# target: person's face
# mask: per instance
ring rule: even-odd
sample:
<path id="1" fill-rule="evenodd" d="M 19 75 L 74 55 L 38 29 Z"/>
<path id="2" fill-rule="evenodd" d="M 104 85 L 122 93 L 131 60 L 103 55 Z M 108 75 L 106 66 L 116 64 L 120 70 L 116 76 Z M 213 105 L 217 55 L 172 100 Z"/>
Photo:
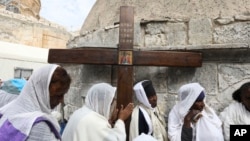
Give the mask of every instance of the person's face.
<path id="1" fill-rule="evenodd" d="M 157 95 L 152 95 L 154 96 L 149 96 L 148 99 L 149 103 L 150 103 L 152 108 L 155 108 L 157 105 Z"/>
<path id="2" fill-rule="evenodd" d="M 246 108 L 249 112 L 250 110 L 250 88 L 247 89 L 247 90 L 242 93 L 241 98 L 242 103 Z"/>
<path id="3" fill-rule="evenodd" d="M 197 101 L 199 100 L 195 101 L 191 108 L 189 109 L 193 110 L 197 110 L 202 111 L 205 105 L 203 100 L 201 100 Z"/>
<path id="4" fill-rule="evenodd" d="M 70 87 L 60 85 L 59 83 L 52 83 L 50 86 L 49 90 L 50 94 L 50 103 L 51 109 L 54 109 L 59 103 L 63 102 L 64 98 L 64 94 L 67 93 L 67 92 L 69 88 Z"/>

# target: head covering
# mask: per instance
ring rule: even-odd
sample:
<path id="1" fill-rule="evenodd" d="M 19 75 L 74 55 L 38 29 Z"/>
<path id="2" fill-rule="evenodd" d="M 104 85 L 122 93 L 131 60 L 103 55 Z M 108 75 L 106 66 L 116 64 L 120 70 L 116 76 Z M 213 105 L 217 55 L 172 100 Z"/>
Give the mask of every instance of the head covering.
<path id="1" fill-rule="evenodd" d="M 149 96 L 155 95 L 156 94 L 151 81 L 149 80 L 144 80 L 135 84 L 133 88 L 137 99 L 140 103 L 133 110 L 132 117 L 131 115 L 130 130 L 130 140 L 134 139 L 139 141 L 140 140 L 150 141 L 157 140 L 167 140 L 167 135 L 165 127 L 165 121 L 161 115 L 162 115 L 159 110 L 158 107 L 152 108 L 151 103 L 150 105 L 147 95 L 147 91 Z M 148 127 L 148 135 L 143 135 L 139 136 L 139 113 L 141 112 L 145 120 Z M 151 138 L 148 137 L 152 136 L 151 137 Z"/>
<path id="2" fill-rule="evenodd" d="M 191 83 L 181 86 L 178 92 L 179 98 L 180 101 L 173 107 L 169 113 L 168 122 L 168 131 L 169 139 L 172 141 L 181 141 L 181 135 L 185 117 L 188 113 L 191 107 L 197 99 L 204 98 L 205 96 L 205 92 L 203 87 L 198 83 Z M 192 136 L 193 140 L 195 138 L 196 141 L 223 141 L 223 136 L 221 127 L 222 123 L 212 108 L 205 104 L 205 101 L 204 102 L 205 105 L 204 108 L 201 112 L 202 116 L 195 124 L 191 123 L 191 127 L 193 128 L 193 132 Z"/>
<path id="3" fill-rule="evenodd" d="M 148 108 L 151 108 L 152 109 L 151 105 L 148 100 L 148 98 L 143 86 L 143 82 L 147 82 L 150 80 L 144 80 L 142 81 L 141 81 L 134 85 L 133 89 L 135 93 L 137 100 L 141 103 Z M 150 88 L 152 85 L 150 87 L 150 84 L 148 83 L 146 83 L 149 88 L 149 90 L 153 91 L 152 90 L 152 88 Z"/>
<path id="4" fill-rule="evenodd" d="M 100 83 L 92 86 L 87 93 L 87 95 L 85 101 L 86 106 L 92 110 L 102 115 L 108 119 L 109 119 L 110 114 L 110 110 L 111 104 L 115 95 L 116 89 L 116 87 L 112 87 L 110 84 L 104 83 Z"/>
<path id="5" fill-rule="evenodd" d="M 232 96 L 235 101 L 239 102 L 243 101 L 241 99 L 241 96 L 244 90 L 248 90 L 246 89 L 250 88 L 250 82 L 246 82 L 248 83 L 244 83 L 243 86 L 242 84 L 240 88 L 233 92 Z"/>
<path id="6" fill-rule="evenodd" d="M 21 133 L 19 133 L 20 136 L 20 134 L 26 138 L 29 134 L 34 123 L 37 120 L 42 118 L 51 123 L 55 129 L 55 130 L 59 131 L 59 126 L 57 120 L 56 120 L 50 115 L 51 111 L 49 93 L 49 87 L 52 76 L 55 70 L 58 66 L 59 65 L 56 65 L 48 64 L 35 71 L 34 72 L 23 88 L 19 96 L 14 100 L 5 106 L 0 109 L 0 115 L 2 115 L 2 118 L 0 120 L 0 130 L 4 130 L 2 125 L 7 123 L 8 122 Z M 0 133 L 0 137 L 2 137 L 1 135 Z"/>
<path id="7" fill-rule="evenodd" d="M 151 81 L 149 80 L 145 80 L 147 81 L 143 81 L 142 84 L 143 87 L 147 97 L 153 96 L 157 94 L 156 93 Z"/>
<path id="8" fill-rule="evenodd" d="M 179 111 L 181 115 L 185 116 L 186 114 L 189 110 L 193 104 L 199 96 L 202 93 L 200 92 L 204 92 L 204 88 L 198 83 L 188 83 L 190 84 L 186 84 L 182 86 L 181 86 L 178 92 L 179 98 L 180 99 L 179 106 L 180 104 L 179 109 L 180 107 Z"/>
<path id="9" fill-rule="evenodd" d="M 198 97 L 197 97 L 196 101 L 200 101 L 204 100 L 205 96 L 204 92 L 202 91 Z"/>

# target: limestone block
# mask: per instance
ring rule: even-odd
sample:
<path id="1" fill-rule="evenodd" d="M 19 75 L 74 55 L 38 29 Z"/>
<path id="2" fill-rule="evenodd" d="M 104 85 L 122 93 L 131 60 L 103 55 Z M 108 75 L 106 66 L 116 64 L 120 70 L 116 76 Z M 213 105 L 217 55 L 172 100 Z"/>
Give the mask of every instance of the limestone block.
<path id="1" fill-rule="evenodd" d="M 100 82 L 88 83 L 83 83 L 79 86 L 80 88 L 80 97 L 77 98 L 82 99 L 83 103 L 85 103 L 85 99 L 87 95 L 88 90 L 95 84 L 97 83 L 101 83 L 104 81 L 98 81 Z M 70 101 L 73 102 L 75 101 Z"/>
<path id="2" fill-rule="evenodd" d="M 134 67 L 134 72 L 135 82 L 137 82 L 143 80 L 150 80 L 152 81 L 157 93 L 164 93 L 168 90 L 166 90 L 167 87 L 165 81 L 166 83 L 166 77 L 167 67 L 158 67 L 140 66 L 136 66 L 138 67 Z M 155 82 L 157 83 L 154 83 Z"/>
<path id="3" fill-rule="evenodd" d="M 137 23 L 137 21 L 134 25 L 134 46 L 143 46 L 143 42 L 144 43 L 142 38 L 140 37 L 144 36 L 144 33 L 142 29 L 141 28 L 140 23 Z"/>
<path id="4" fill-rule="evenodd" d="M 65 48 L 66 44 L 68 40 L 68 39 L 67 35 L 65 35 L 55 30 L 50 30 L 48 29 L 46 30 L 42 33 L 43 37 L 41 38 L 43 43 L 43 47 L 48 48 Z"/>
<path id="5" fill-rule="evenodd" d="M 186 45 L 187 43 L 187 25 L 186 27 L 185 23 L 167 23 L 166 33 L 167 43 L 168 46 L 175 45 Z"/>
<path id="6" fill-rule="evenodd" d="M 217 98 L 217 96 L 213 95 L 214 96 L 208 95 L 207 95 L 205 99 L 206 104 L 214 109 L 217 114 L 219 114 L 224 108 L 226 106 L 224 102 L 223 101 L 219 101 Z"/>
<path id="7" fill-rule="evenodd" d="M 250 70 L 250 64 L 248 63 L 238 63 L 234 64 L 222 64 L 218 65 L 218 78 L 219 82 L 217 99 L 222 106 L 220 107 L 224 107 L 228 105 L 232 100 L 232 93 L 239 88 L 242 84 L 250 81 L 250 73 L 249 68 Z"/>
<path id="8" fill-rule="evenodd" d="M 205 89 L 207 93 L 207 94 L 212 95 L 216 93 L 217 87 L 216 83 L 217 81 L 217 68 L 216 64 L 208 63 L 203 63 L 202 67 L 196 68 L 186 68 L 176 67 L 172 67 L 168 69 L 168 75 L 167 79 L 168 93 L 177 93 L 178 89 L 183 85 L 187 83 L 196 82 L 200 83 Z"/>
<path id="9" fill-rule="evenodd" d="M 106 29 L 102 29 L 91 32 L 81 36 L 77 37 L 68 44 L 68 47 L 72 48 L 77 47 L 87 46 L 88 47 L 117 47 L 118 42 L 119 38 L 119 28 L 115 27 L 115 28 L 104 30 Z"/>
<path id="10" fill-rule="evenodd" d="M 79 64 L 81 65 L 73 64 L 61 64 L 67 71 L 69 74 L 72 80 L 71 85 L 71 86 L 76 87 L 80 87 L 80 84 L 84 81 L 81 76 L 82 76 L 82 73 L 83 65 Z"/>
<path id="11" fill-rule="evenodd" d="M 166 27 L 167 29 L 166 25 L 167 26 L 165 22 L 164 23 L 156 22 L 154 23 L 148 23 L 145 28 L 145 33 L 148 34 L 152 35 L 165 33 L 166 31 Z"/>
<path id="12" fill-rule="evenodd" d="M 218 69 L 219 85 L 219 92 L 221 92 L 226 89 L 228 89 L 237 83 L 247 79 L 250 78 L 250 64 L 248 63 L 241 64 L 235 63 L 233 64 L 222 64 L 218 65 Z"/>
<path id="13" fill-rule="evenodd" d="M 249 21 L 247 22 L 236 22 L 229 25 L 220 26 L 215 28 L 214 31 L 214 41 L 216 44 L 231 43 L 245 43 L 250 44 L 250 39 L 249 41 L 250 33 L 250 23 Z"/>
<path id="14" fill-rule="evenodd" d="M 74 87 L 70 87 L 70 88 L 67 94 L 65 94 L 64 98 L 64 102 L 67 106 L 68 104 L 76 107 L 82 107 L 83 103 L 83 100 L 81 96 L 80 89 L 81 88 Z"/>
<path id="15" fill-rule="evenodd" d="M 189 44 L 193 45 L 206 44 L 211 44 L 212 42 L 213 30 L 212 23 L 211 19 L 191 19 L 189 22 L 189 33 L 188 31 L 189 37 Z"/>
<path id="16" fill-rule="evenodd" d="M 145 47 L 152 47 L 152 48 L 156 46 L 166 46 L 167 43 L 166 36 L 165 34 L 158 34 L 152 35 L 146 34 L 145 37 Z"/>
<path id="17" fill-rule="evenodd" d="M 165 97 L 167 97 L 163 94 L 157 94 L 157 105 L 159 109 L 159 110 L 162 114 L 162 116 L 167 117 L 167 114 L 165 113 L 168 113 L 167 108 L 168 110 L 168 105 Z"/>
<path id="18" fill-rule="evenodd" d="M 207 95 L 216 95 L 218 87 L 217 85 L 218 81 L 217 75 L 218 71 L 217 68 L 217 64 L 215 63 L 204 63 L 203 62 L 202 67 L 196 68 L 195 76 L 192 81 L 195 82 L 199 82 L 205 89 Z"/>
<path id="19" fill-rule="evenodd" d="M 167 73 L 167 93 L 177 93 L 178 89 L 184 84 L 191 82 L 193 81 L 191 80 L 193 80 L 195 76 L 196 68 L 192 68 L 186 67 L 185 68 L 181 67 L 169 67 Z"/>
<path id="20" fill-rule="evenodd" d="M 102 81 L 102 82 L 106 82 L 110 83 L 111 81 L 111 77 L 110 77 L 112 72 L 111 71 L 112 69 L 110 65 L 84 65 L 82 71 L 83 71 L 82 74 L 81 78 L 84 83 L 96 83 Z M 91 77 L 90 75 L 91 73 Z M 106 75 L 103 75 L 104 74 Z"/>

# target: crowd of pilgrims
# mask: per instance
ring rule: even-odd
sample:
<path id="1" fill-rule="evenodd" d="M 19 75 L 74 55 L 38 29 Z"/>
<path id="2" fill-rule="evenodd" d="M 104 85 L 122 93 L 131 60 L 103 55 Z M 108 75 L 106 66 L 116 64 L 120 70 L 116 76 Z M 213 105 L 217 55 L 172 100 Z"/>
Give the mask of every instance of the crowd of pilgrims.
<path id="1" fill-rule="evenodd" d="M 61 121 L 65 121 L 60 114 L 54 110 L 57 105 L 64 102 L 64 95 L 68 92 L 72 80 L 67 71 L 61 66 L 54 64 L 48 64 L 34 71 L 28 80 L 17 80 L 1 81 L 0 86 L 0 140 L 3 141 L 96 141 L 123 141 L 127 140 L 132 141 L 230 141 L 230 125 L 250 125 L 250 82 L 245 83 L 239 88 L 232 93 L 232 101 L 223 111 L 218 114 L 206 103 L 206 91 L 202 85 L 197 82 L 190 83 L 182 85 L 178 91 L 178 102 L 173 106 L 168 114 L 167 118 L 164 118 L 164 112 L 160 110 L 157 104 L 157 94 L 151 80 L 143 80 L 136 82 L 133 88 L 137 102 L 126 105 L 117 105 L 116 100 L 116 87 L 104 82 L 95 84 L 89 89 L 86 96 L 84 105 L 72 114 L 66 124 L 61 125 Z M 16 83 L 15 88 L 7 89 L 8 83 Z M 125 122 L 130 119 L 128 132 L 125 130 Z"/>

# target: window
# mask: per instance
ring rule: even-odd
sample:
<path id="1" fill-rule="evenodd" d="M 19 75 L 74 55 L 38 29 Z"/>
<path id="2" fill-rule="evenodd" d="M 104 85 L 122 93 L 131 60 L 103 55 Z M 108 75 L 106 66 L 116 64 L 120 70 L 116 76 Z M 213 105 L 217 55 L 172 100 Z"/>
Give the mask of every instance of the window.
<path id="1" fill-rule="evenodd" d="M 7 5 L 6 8 L 6 10 L 16 13 L 20 13 L 19 9 L 14 5 Z"/>
<path id="2" fill-rule="evenodd" d="M 33 71 L 33 69 L 24 68 L 16 67 L 14 71 L 14 78 L 21 78 L 28 79 L 31 75 Z"/>

